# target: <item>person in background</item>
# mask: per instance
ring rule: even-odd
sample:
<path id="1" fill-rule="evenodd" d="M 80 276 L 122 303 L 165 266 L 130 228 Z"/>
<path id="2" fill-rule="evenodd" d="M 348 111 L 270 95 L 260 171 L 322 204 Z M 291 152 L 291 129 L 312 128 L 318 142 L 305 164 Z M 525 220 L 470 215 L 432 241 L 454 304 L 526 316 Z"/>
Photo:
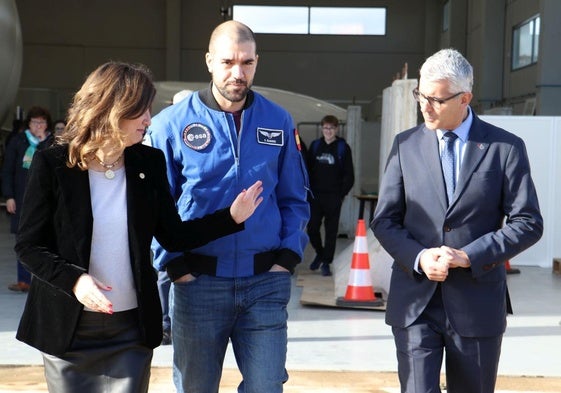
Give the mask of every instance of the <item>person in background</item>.
<path id="1" fill-rule="evenodd" d="M 163 333 L 161 345 L 170 345 L 172 342 L 171 319 L 170 314 L 170 297 L 171 281 L 169 277 L 165 271 L 157 271 L 158 276 L 157 281 L 158 292 L 159 294 L 162 311 L 162 325 Z"/>
<path id="2" fill-rule="evenodd" d="M 420 70 L 419 86 L 413 92 L 425 121 L 421 125 L 396 135 L 389 155 L 371 228 L 383 247 L 394 258 L 385 320 L 392 328 L 396 349 L 401 392 L 409 393 L 440 392 L 440 374 L 444 354 L 445 360 L 447 391 L 453 393 L 494 393 L 502 339 L 506 326 L 506 316 L 511 310 L 504 263 L 537 242 L 543 233 L 543 224 L 525 145 L 521 138 L 481 120 L 469 105 L 472 99 L 473 69 L 467 60 L 455 49 L 444 49 L 427 58 Z"/>
<path id="3" fill-rule="evenodd" d="M 153 146 L 160 148 L 166 156 L 169 182 L 180 214 L 184 219 L 194 217 L 224 206 L 241 187 L 258 179 L 263 179 L 263 205 L 245 224 L 245 231 L 225 237 L 193 250 L 185 256 L 167 253 L 155 243 L 153 247 L 156 268 L 166 270 L 172 281 L 171 307 L 174 356 L 174 382 L 178 392 L 218 392 L 225 352 L 230 341 L 243 379 L 237 392 L 256 392 L 279 393 L 288 377 L 285 367 L 287 346 L 287 310 L 291 289 L 291 274 L 301 259 L 308 240 L 304 229 L 309 216 L 306 169 L 298 148 L 297 135 L 290 113 L 251 89 L 258 61 L 254 34 L 249 27 L 236 21 L 227 21 L 217 27 L 211 35 L 205 63 L 213 79 L 207 89 L 194 92 L 180 102 L 166 108 L 154 117 L 149 133 Z"/>
<path id="4" fill-rule="evenodd" d="M 58 136 L 59 136 L 64 132 L 66 125 L 66 121 L 62 119 L 59 119 L 54 122 L 54 126 L 53 129 L 55 137 Z"/>
<path id="5" fill-rule="evenodd" d="M 170 312 L 170 295 L 171 281 L 166 271 L 156 270 L 158 275 L 158 279 L 157 283 L 162 311 L 162 320 L 163 336 L 161 345 L 170 345 L 172 342 L 171 321 Z M 172 95 L 171 105 L 178 103 L 193 92 L 190 90 L 182 90 Z M 151 138 L 146 134 L 142 143 L 151 147 Z"/>
<path id="6" fill-rule="evenodd" d="M 320 125 L 323 137 L 313 141 L 308 150 L 307 163 L 310 179 L 312 195 L 309 201 L 311 214 L 307 227 L 310 242 L 316 253 L 314 260 L 310 265 L 310 270 L 316 270 L 321 267 L 322 276 L 332 276 L 330 265 L 334 258 L 341 208 L 344 198 L 352 188 L 354 183 L 354 172 L 351 149 L 344 139 L 338 136 L 339 122 L 335 116 L 327 115 L 321 120 Z M 320 228 L 324 222 L 325 238 L 322 243 Z"/>
<path id="7" fill-rule="evenodd" d="M 193 93 L 193 91 L 184 89 L 174 94 L 172 98 L 172 104 L 176 104 L 178 103 Z"/>
<path id="8" fill-rule="evenodd" d="M 21 206 L 27 182 L 29 168 L 33 157 L 36 151 L 44 149 L 52 144 L 53 136 L 49 131 L 52 125 L 51 116 L 48 110 L 38 106 L 30 108 L 25 119 L 23 132 L 14 133 L 6 147 L 2 171 L 2 192 L 6 200 L 6 210 L 10 215 L 10 232 L 16 234 L 21 213 Z M 12 291 L 19 292 L 28 292 L 31 279 L 31 275 L 18 260 L 17 265 L 17 281 L 7 287 Z"/>
<path id="9" fill-rule="evenodd" d="M 151 121 L 150 108 L 156 92 L 149 71 L 143 66 L 110 61 L 100 66 L 90 74 L 74 98 L 68 113 L 68 125 L 54 147 L 36 153 L 31 167 L 15 249 L 19 258 L 34 276 L 16 338 L 42 351 L 48 390 L 55 393 L 147 392 L 153 351 L 162 341 L 161 311 L 154 270 L 151 263 L 150 246 L 153 236 L 170 250 L 181 251 L 244 229 L 244 222 L 261 202 L 262 186 L 260 180 L 240 189 L 240 194 L 230 194 L 229 203 L 201 218 L 181 222 L 166 180 L 165 159 L 161 151 L 140 143 Z"/>
<path id="10" fill-rule="evenodd" d="M 158 292 L 159 292 L 162 310 L 162 318 L 163 334 L 162 345 L 170 345 L 172 341 L 171 321 L 170 312 L 170 295 L 171 281 L 166 271 L 158 270 Z M 181 90 L 173 95 L 172 100 L 172 104 L 176 104 L 191 94 L 193 92 L 189 90 Z M 150 145 L 150 138 L 145 138 L 145 143 Z"/>

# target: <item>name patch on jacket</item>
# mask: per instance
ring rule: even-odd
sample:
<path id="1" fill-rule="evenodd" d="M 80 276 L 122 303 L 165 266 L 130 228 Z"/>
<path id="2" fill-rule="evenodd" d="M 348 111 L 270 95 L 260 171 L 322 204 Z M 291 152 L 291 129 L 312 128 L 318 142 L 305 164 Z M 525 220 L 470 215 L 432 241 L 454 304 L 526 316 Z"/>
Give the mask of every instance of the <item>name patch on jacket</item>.
<path id="1" fill-rule="evenodd" d="M 284 146 L 284 134 L 283 130 L 263 128 L 259 127 L 257 129 L 257 139 L 258 143 L 263 144 L 278 146 Z"/>
<path id="2" fill-rule="evenodd" d="M 201 150 L 205 148 L 211 143 L 212 135 L 208 127 L 203 124 L 199 123 L 193 123 L 184 128 L 183 133 L 183 140 L 186 145 L 190 148 L 196 150 Z"/>

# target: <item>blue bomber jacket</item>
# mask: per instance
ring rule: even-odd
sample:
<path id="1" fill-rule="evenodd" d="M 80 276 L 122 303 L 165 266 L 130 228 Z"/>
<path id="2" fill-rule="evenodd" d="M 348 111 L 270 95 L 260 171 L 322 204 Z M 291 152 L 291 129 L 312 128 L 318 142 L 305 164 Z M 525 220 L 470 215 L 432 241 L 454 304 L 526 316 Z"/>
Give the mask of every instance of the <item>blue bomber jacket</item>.
<path id="1" fill-rule="evenodd" d="M 241 277 L 254 275 L 267 271 L 276 263 L 292 272 L 301 259 L 308 240 L 305 229 L 309 216 L 309 207 L 306 199 L 309 188 L 306 169 L 299 150 L 299 144 L 292 118 L 286 110 L 253 91 L 249 92 L 241 117 L 241 129 L 237 133 L 233 115 L 220 109 L 209 88 L 192 94 L 180 102 L 165 109 L 153 118 L 148 134 L 152 145 L 162 150 L 166 157 L 168 178 L 178 211 L 183 220 L 199 217 L 231 205 L 238 193 L 258 180 L 263 182 L 263 201 L 252 216 L 245 222 L 245 230 L 213 241 L 206 245 L 181 254 L 166 252 L 155 240 L 152 245 L 155 268 L 166 271 L 172 280 L 188 273 L 213 275 L 223 277 Z"/>

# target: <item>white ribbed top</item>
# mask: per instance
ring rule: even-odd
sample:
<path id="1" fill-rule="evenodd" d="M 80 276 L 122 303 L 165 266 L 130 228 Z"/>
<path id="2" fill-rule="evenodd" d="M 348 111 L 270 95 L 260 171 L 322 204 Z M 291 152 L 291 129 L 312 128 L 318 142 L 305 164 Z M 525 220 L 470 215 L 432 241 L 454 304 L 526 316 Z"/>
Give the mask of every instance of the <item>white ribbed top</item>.
<path id="1" fill-rule="evenodd" d="M 105 284 L 112 287 L 112 291 L 102 291 L 113 304 L 113 311 L 117 312 L 136 308 L 138 304 L 133 280 L 130 257 L 128 236 L 125 169 L 123 167 L 114 171 L 115 175 L 114 179 L 106 179 L 104 172 L 88 171 L 91 194 L 91 199 L 93 218 L 93 227 L 89 274 L 96 278 Z"/>

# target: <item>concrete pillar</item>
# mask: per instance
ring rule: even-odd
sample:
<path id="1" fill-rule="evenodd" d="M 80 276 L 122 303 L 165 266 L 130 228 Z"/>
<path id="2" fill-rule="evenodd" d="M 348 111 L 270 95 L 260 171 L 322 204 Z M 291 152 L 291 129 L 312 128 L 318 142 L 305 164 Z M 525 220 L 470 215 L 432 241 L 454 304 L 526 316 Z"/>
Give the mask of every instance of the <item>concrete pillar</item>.
<path id="1" fill-rule="evenodd" d="M 424 56 L 427 57 L 436 52 L 440 47 L 440 39 L 442 28 L 442 11 L 441 13 L 442 5 L 437 1 L 425 1 L 425 9 L 424 24 L 425 28 L 424 43 Z"/>
<path id="2" fill-rule="evenodd" d="M 362 127 L 363 123 L 361 110 L 361 106 L 350 106 L 347 108 L 346 131 L 346 140 L 352 150 L 354 168 L 355 182 L 353 188 L 345 198 L 342 206 L 339 225 L 339 233 L 348 235 L 350 237 L 354 237 L 356 223 L 358 216 L 358 202 L 354 196 L 361 193 L 360 186 L 362 175 L 361 165 L 362 159 L 361 149 L 362 141 Z"/>
<path id="3" fill-rule="evenodd" d="M 451 47 L 456 49 L 462 53 L 466 54 L 466 43 L 467 19 L 467 0 L 450 0 L 450 23 L 448 35 L 449 39 L 448 45 L 442 45 L 442 47 Z"/>
<path id="4" fill-rule="evenodd" d="M 386 162 L 389 153 L 395 136 L 400 132 L 413 127 L 417 125 L 417 102 L 413 99 L 412 91 L 417 85 L 417 79 L 408 79 L 404 80 L 397 80 L 392 83 L 392 86 L 383 90 L 382 117 L 382 121 L 380 147 L 380 156 L 379 154 L 380 166 L 379 183 L 381 183 Z"/>
<path id="5" fill-rule="evenodd" d="M 0 125 L 1 127 L 6 119 L 7 129 L 11 129 L 11 123 L 12 117 L 9 116 L 18 91 L 19 84 L 22 66 L 22 54 L 23 49 L 21 28 L 16 5 L 15 0 L 9 0 L 0 2 L 0 42 L 0 53 L 2 53 L 0 60 L 0 85 L 2 93 L 0 95 Z"/>
<path id="6" fill-rule="evenodd" d="M 382 118 L 382 126 L 380 146 L 380 173 L 384 170 L 387 157 L 396 134 L 417 125 L 417 104 L 411 92 L 417 85 L 417 80 L 412 79 L 393 81 L 392 86 L 383 90 Z M 374 290 L 382 292 L 386 300 L 389 287 L 392 259 L 389 255 L 381 246 L 371 231 L 367 229 L 367 235 L 370 269 Z M 344 296 L 348 284 L 348 280 L 352 259 L 354 244 L 349 244 L 346 248 L 338 252 L 334 261 L 334 274 L 335 298 Z M 354 145 L 353 151 L 360 151 L 359 145 L 360 139 L 349 138 Z M 358 203 L 354 197 L 353 215 L 355 222 L 357 218 Z M 355 161 L 355 168 L 357 167 L 356 163 L 361 161 Z M 356 115 L 356 111 L 350 116 Z"/>
<path id="7" fill-rule="evenodd" d="M 180 28 L 181 24 L 181 0 L 166 0 L 166 72 L 165 79 L 169 81 L 176 81 L 180 80 L 181 50 Z"/>
<path id="8" fill-rule="evenodd" d="M 475 100 L 472 104 L 477 112 L 483 112 L 497 102 L 502 100 L 503 69 L 505 17 L 505 0 L 488 1 L 484 0 L 477 0 L 477 6 L 472 5 L 474 12 L 479 11 L 480 14 L 471 16 L 480 23 L 472 22 L 473 26 L 468 33 L 468 51 L 464 54 L 473 67 L 475 76 L 473 92 Z"/>
<path id="9" fill-rule="evenodd" d="M 559 43 L 561 40 L 561 25 L 558 19 L 561 14 L 561 1 L 557 0 L 540 0 L 540 16 L 541 22 L 539 42 L 539 59 L 537 65 L 538 69 L 537 76 L 537 92 L 536 96 L 537 100 L 537 110 L 536 115 L 551 116 L 560 114 L 559 105 L 561 101 L 561 74 L 559 71 L 561 68 L 561 56 L 559 56 Z"/>

